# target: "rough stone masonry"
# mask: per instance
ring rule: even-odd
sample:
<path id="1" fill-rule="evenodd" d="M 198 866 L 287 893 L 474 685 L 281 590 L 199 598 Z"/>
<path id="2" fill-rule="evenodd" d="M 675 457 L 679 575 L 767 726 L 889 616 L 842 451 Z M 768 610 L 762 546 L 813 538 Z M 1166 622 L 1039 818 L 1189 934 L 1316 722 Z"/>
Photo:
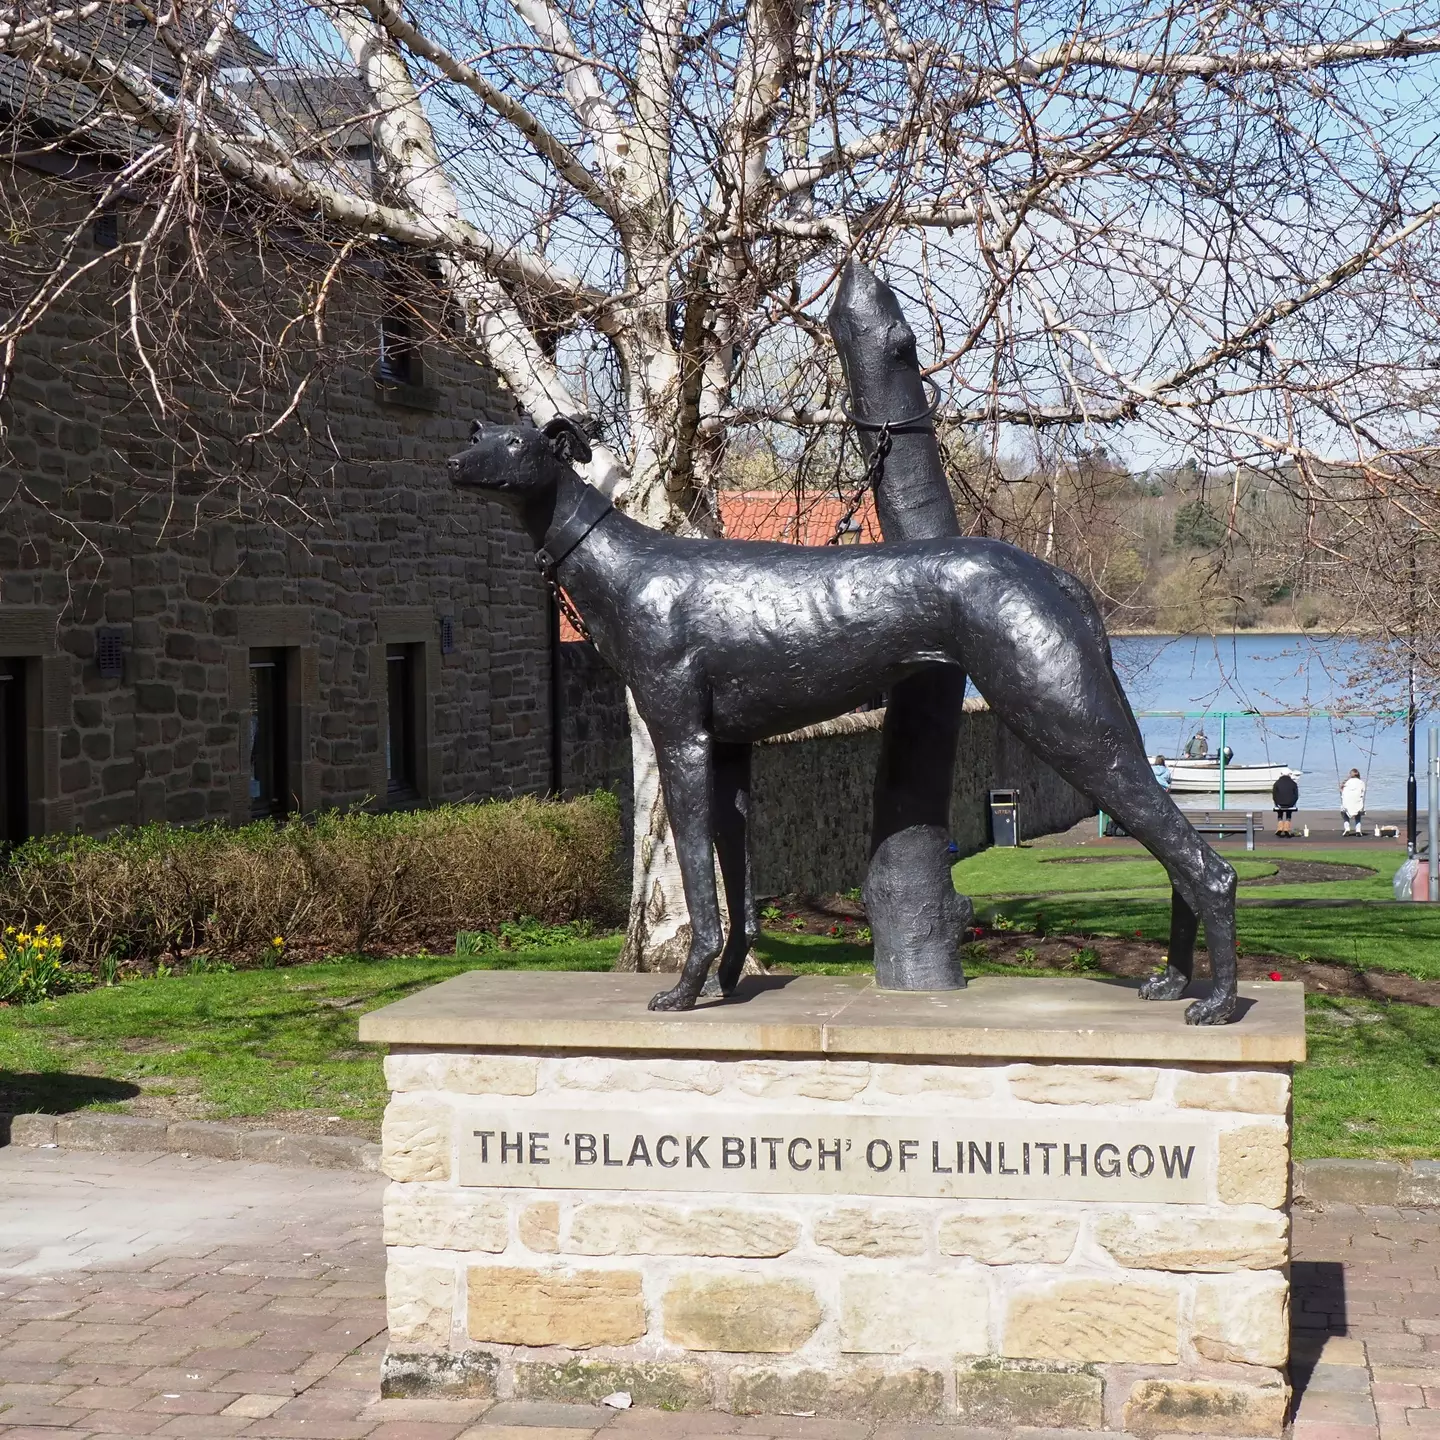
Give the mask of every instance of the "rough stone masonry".
<path id="1" fill-rule="evenodd" d="M 384 1380 L 388 1394 L 455 1393 L 592 1401 L 625 1388 L 639 1405 L 1110 1430 L 1280 1435 L 1288 1408 L 1289 1062 L 1169 1058 L 1196 1034 L 1165 1013 L 1153 1062 L 1117 1057 L 1146 1048 L 1139 1025 L 1158 1016 L 1126 990 L 1085 981 L 982 981 L 944 1005 L 978 1013 L 971 1031 L 916 1025 L 915 996 L 890 1019 L 890 1053 L 846 1053 L 887 1039 L 873 1014 L 844 1027 L 845 1014 L 888 999 L 856 981 L 804 981 L 750 997 L 749 1005 L 700 1010 L 690 1030 L 656 1031 L 643 1049 L 643 1023 L 612 1025 L 613 1050 L 595 1044 L 631 977 L 469 975 L 368 1018 L 371 1038 L 391 1038 L 384 1143 L 390 1344 Z M 1064 1025 L 1065 998 L 1113 1006 L 1125 1028 Z M 1025 1029 L 993 1023 L 1015 996 L 1004 987 L 1030 987 L 1039 1007 Z M 1285 1054 L 1282 1024 L 1267 1037 L 1252 1011 L 1254 1054 Z M 1092 1049 L 1095 1057 L 1019 1057 L 1026 1050 Z M 984 1047 L 987 1034 L 1000 1054 L 912 1053 Z M 428 1003 L 435 1043 L 417 1041 Z"/>

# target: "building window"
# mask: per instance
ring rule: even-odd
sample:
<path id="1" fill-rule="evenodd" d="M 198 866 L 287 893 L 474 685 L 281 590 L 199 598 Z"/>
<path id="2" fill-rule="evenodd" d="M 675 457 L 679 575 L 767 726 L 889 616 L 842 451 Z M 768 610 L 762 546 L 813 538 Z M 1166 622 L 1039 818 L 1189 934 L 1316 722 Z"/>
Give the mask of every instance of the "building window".
<path id="1" fill-rule="evenodd" d="M 110 251 L 119 247 L 120 241 L 118 212 L 113 209 L 104 209 L 96 216 L 92 225 L 92 241 L 95 247 L 102 251 Z"/>
<path id="2" fill-rule="evenodd" d="M 377 373 L 379 379 L 384 382 L 419 387 L 422 383 L 422 372 L 420 356 L 411 315 L 396 308 L 381 318 L 379 330 L 380 352 Z"/>
<path id="3" fill-rule="evenodd" d="M 387 704 L 386 762 L 387 789 L 390 796 L 403 799 L 417 796 L 418 756 L 416 710 L 417 685 L 416 680 L 418 646 L 409 644 L 391 644 L 386 647 Z"/>
<path id="4" fill-rule="evenodd" d="M 0 659 L 0 841 L 13 844 L 24 840 L 28 833 L 28 734 L 25 683 L 26 662 L 22 659 Z"/>
<path id="5" fill-rule="evenodd" d="M 287 715 L 287 675 L 286 652 L 282 649 L 259 649 L 250 651 L 249 670 L 250 698 L 249 716 L 250 811 L 254 818 L 284 815 L 292 808 L 290 787 L 288 782 L 289 754 Z"/>

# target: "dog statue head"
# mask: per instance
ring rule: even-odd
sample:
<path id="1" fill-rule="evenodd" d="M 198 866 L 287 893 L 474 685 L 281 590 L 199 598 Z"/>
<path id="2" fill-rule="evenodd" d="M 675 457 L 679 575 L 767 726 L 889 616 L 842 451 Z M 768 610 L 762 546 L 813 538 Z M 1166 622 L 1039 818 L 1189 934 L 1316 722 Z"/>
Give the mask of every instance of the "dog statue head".
<path id="1" fill-rule="evenodd" d="M 827 321 L 835 338 L 845 377 L 852 411 L 876 423 L 925 414 L 931 404 L 922 381 L 915 335 L 892 288 L 861 262 L 852 258 L 844 269 Z"/>
<path id="2" fill-rule="evenodd" d="M 576 464 L 590 461 L 592 452 L 584 432 L 574 419 L 557 415 L 539 429 L 530 423 L 504 426 L 477 422 L 472 426 L 470 447 L 448 460 L 449 479 L 457 486 L 495 492 L 500 496 L 518 501 L 538 500 L 554 494 L 562 476 Z"/>

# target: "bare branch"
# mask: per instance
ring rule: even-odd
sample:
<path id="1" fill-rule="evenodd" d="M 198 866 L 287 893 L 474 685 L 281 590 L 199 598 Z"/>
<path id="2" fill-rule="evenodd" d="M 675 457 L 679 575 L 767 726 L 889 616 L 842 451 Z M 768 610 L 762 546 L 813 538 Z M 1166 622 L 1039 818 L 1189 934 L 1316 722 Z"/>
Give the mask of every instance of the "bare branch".
<path id="1" fill-rule="evenodd" d="M 513 0 L 515 9 L 551 54 L 557 57 L 568 97 L 575 114 L 595 144 L 603 171 L 617 189 L 624 185 L 628 144 L 624 122 L 600 83 L 593 63 L 582 56 L 560 11 L 546 0 Z"/>
<path id="2" fill-rule="evenodd" d="M 1038 79 L 1053 71 L 1087 67 L 1150 76 L 1210 78 L 1265 73 L 1300 74 L 1331 67 L 1399 59 L 1413 59 L 1440 53 L 1440 36 L 1403 34 L 1368 41 L 1338 40 L 1302 46 L 1279 46 L 1261 51 L 1240 51 L 1232 53 L 1171 54 L 1122 49 L 1078 40 L 1019 60 L 1003 77 L 996 77 L 996 85 Z M 974 73 L 974 64 L 955 57 L 956 66 Z"/>
<path id="3" fill-rule="evenodd" d="M 0 11 L 0 51 L 10 50 L 15 42 L 46 31 L 58 25 L 70 25 L 89 19 L 110 4 L 112 0 L 87 0 L 84 4 L 61 8 L 27 20 L 18 19 L 20 11 L 8 8 Z"/>
<path id="4" fill-rule="evenodd" d="M 463 62 L 408 21 L 395 0 L 362 0 L 367 10 L 395 41 L 435 65 L 442 73 L 474 94 L 486 107 L 511 124 L 577 193 L 613 220 L 619 217 L 611 192 L 600 184 L 570 147 L 553 134 L 529 109 L 490 83 L 471 66 Z"/>

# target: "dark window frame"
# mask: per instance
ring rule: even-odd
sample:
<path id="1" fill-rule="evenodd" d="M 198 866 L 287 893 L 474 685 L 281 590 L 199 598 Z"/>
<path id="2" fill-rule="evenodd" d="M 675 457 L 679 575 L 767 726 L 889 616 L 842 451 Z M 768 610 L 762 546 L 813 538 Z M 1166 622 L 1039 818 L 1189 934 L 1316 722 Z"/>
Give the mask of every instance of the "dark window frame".
<path id="1" fill-rule="evenodd" d="M 31 666 L 25 657 L 7 657 L 0 660 L 0 845 L 16 844 L 27 838 L 30 832 L 29 817 L 31 740 L 27 688 Z"/>
<path id="2" fill-rule="evenodd" d="M 247 754 L 250 770 L 250 816 L 254 819 L 273 818 L 290 813 L 296 806 L 290 781 L 291 758 L 289 701 L 291 685 L 290 651 L 282 647 L 251 648 L 248 658 L 249 692 Z"/>
<path id="3" fill-rule="evenodd" d="M 414 316 L 402 304 L 397 303 L 382 316 L 379 323 L 379 354 L 375 376 L 384 383 L 414 387 L 423 385 L 423 366 Z"/>
<path id="4" fill-rule="evenodd" d="M 107 207 L 99 212 L 95 217 L 92 224 L 92 243 L 96 249 L 106 252 L 118 249 L 121 243 L 118 209 Z"/>
<path id="5" fill-rule="evenodd" d="M 420 754 L 420 729 L 418 708 L 420 694 L 421 646 L 412 643 L 390 642 L 385 645 L 387 719 L 385 739 L 385 756 L 387 796 L 392 802 L 419 799 Z"/>

